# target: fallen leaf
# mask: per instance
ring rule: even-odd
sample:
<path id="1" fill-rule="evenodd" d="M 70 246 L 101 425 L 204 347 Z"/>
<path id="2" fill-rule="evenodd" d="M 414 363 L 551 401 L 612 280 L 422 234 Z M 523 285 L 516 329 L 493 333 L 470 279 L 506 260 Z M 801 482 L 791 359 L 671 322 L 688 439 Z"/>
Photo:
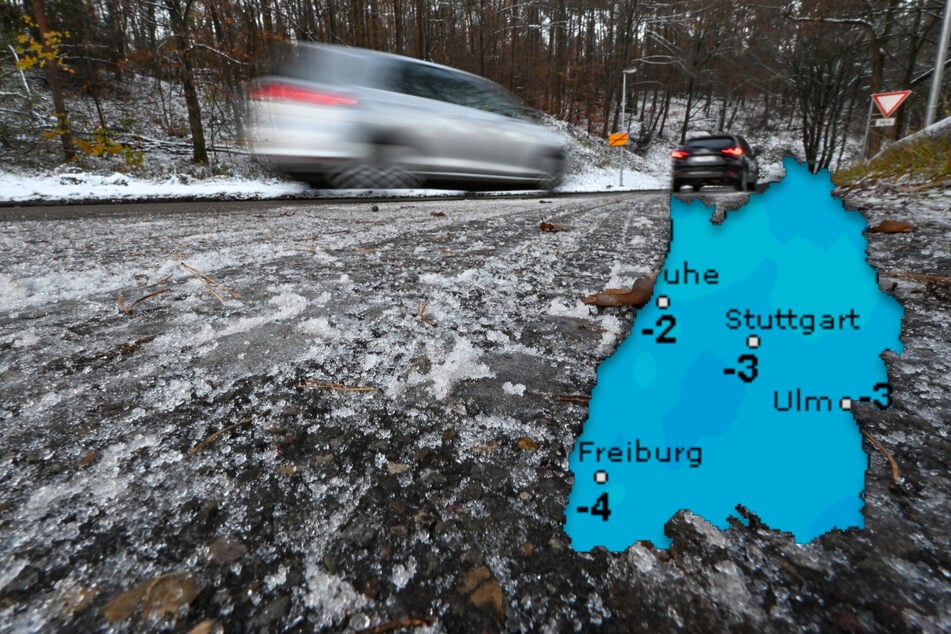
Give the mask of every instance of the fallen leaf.
<path id="1" fill-rule="evenodd" d="M 410 469 L 410 465 L 403 463 L 391 462 L 387 462 L 387 469 L 390 474 L 401 474 L 406 472 Z"/>
<path id="2" fill-rule="evenodd" d="M 108 622 L 112 623 L 130 618 L 134 613 L 145 593 L 150 582 L 146 581 L 129 590 L 122 593 L 115 598 L 106 605 L 103 610 L 106 618 Z"/>
<path id="3" fill-rule="evenodd" d="M 462 594 L 467 594 L 473 591 L 481 584 L 491 578 L 491 573 L 487 566 L 482 565 L 471 569 L 463 575 L 458 584 L 459 589 Z"/>
<path id="4" fill-rule="evenodd" d="M 868 230 L 871 233 L 899 233 L 912 231 L 916 228 L 909 223 L 889 220 L 886 220 Z"/>
<path id="5" fill-rule="evenodd" d="M 211 544 L 208 548 L 210 558 L 218 564 L 227 565 L 235 562 L 244 556 L 248 551 L 248 547 L 233 537 L 222 537 Z"/>
<path id="6" fill-rule="evenodd" d="M 159 619 L 176 616 L 185 610 L 188 605 L 199 595 L 199 588 L 191 577 L 184 572 L 168 574 L 158 578 L 150 585 L 146 594 L 142 611 L 143 616 L 147 619 Z"/>
<path id="7" fill-rule="evenodd" d="M 445 217 L 446 214 L 444 212 L 434 211 L 430 213 L 431 218 L 432 217 Z"/>
<path id="8" fill-rule="evenodd" d="M 532 438 L 525 437 L 518 439 L 517 444 L 521 449 L 529 451 L 536 451 L 539 447 L 538 443 L 531 439 Z"/>
<path id="9" fill-rule="evenodd" d="M 90 451 L 80 460 L 79 465 L 85 467 L 91 465 L 97 461 L 97 455 L 94 451 Z"/>
<path id="10" fill-rule="evenodd" d="M 654 276 L 646 276 L 636 280 L 631 289 L 610 289 L 588 296 L 581 301 L 585 304 L 606 307 L 632 306 L 642 307 L 649 301 L 653 292 Z"/>
<path id="11" fill-rule="evenodd" d="M 147 618 L 161 619 L 167 616 L 176 616 L 198 596 L 199 588 L 192 578 L 185 572 L 174 572 L 159 577 L 153 580 L 148 580 L 121 594 L 107 604 L 103 609 L 106 619 L 111 623 L 130 618 L 142 603 L 142 616 Z"/>
<path id="12" fill-rule="evenodd" d="M 503 594 L 499 583 L 494 580 L 490 580 L 481 585 L 474 591 L 470 597 L 471 602 L 478 607 L 483 608 L 492 608 L 500 619 L 504 616 Z"/>
<path id="13" fill-rule="evenodd" d="M 189 630 L 188 634 L 211 634 L 215 629 L 216 621 L 212 619 L 206 619 L 200 623 L 190 630 Z"/>
<path id="14" fill-rule="evenodd" d="M 539 226 L 540 229 L 545 232 L 554 232 L 567 231 L 572 227 L 562 224 L 545 222 L 541 222 Z"/>

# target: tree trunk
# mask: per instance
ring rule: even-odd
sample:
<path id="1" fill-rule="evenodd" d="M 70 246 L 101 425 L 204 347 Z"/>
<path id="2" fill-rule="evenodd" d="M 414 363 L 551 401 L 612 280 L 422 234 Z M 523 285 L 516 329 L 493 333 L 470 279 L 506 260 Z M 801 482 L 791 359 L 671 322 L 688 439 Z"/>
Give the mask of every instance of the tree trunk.
<path id="1" fill-rule="evenodd" d="M 189 122 L 193 148 L 193 162 L 201 164 L 208 164 L 208 157 L 201 115 L 201 108 L 190 59 L 190 45 L 188 29 L 188 22 L 193 0 L 186 0 L 183 6 L 180 0 L 165 0 L 173 28 L 176 33 L 177 49 L 180 60 L 180 74 Z"/>
<path id="2" fill-rule="evenodd" d="M 426 50 L 424 38 L 425 20 L 425 4 L 424 0 L 416 0 L 415 11 L 415 55 L 417 59 L 426 59 Z"/>
<path id="3" fill-rule="evenodd" d="M 47 76 L 54 102 L 55 114 L 57 121 L 57 132 L 60 137 L 65 161 L 72 161 L 75 157 L 75 149 L 71 133 L 68 115 L 59 74 L 59 69 L 56 61 L 51 61 L 46 64 Z M 42 0 L 32 0 L 33 11 L 40 37 L 45 46 L 46 35 L 48 31 L 44 5 Z"/>

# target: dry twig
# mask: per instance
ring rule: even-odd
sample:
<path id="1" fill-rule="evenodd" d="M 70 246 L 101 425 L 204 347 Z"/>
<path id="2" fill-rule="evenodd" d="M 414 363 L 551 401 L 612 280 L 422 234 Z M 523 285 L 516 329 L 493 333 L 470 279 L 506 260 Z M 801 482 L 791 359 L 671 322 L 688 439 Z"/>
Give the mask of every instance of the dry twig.
<path id="1" fill-rule="evenodd" d="M 426 627 L 433 625 L 433 619 L 429 617 L 417 618 L 413 617 L 409 617 L 381 624 L 368 629 L 360 630 L 361 634 L 384 634 L 409 628 Z"/>
<path id="2" fill-rule="evenodd" d="M 562 402 L 566 402 L 584 405 L 588 404 L 590 400 L 590 397 L 582 395 L 555 395 L 537 392 L 526 392 L 528 395 L 540 398 L 549 399 Z"/>
<path id="3" fill-rule="evenodd" d="M 335 391 L 368 392 L 377 392 L 381 390 L 377 387 L 365 386 L 351 386 L 314 379 L 304 379 L 300 387 L 316 389 L 325 389 Z"/>
<path id="4" fill-rule="evenodd" d="M 204 273 L 182 262 L 181 266 L 191 273 L 208 288 L 209 291 L 217 298 L 220 303 L 224 303 L 222 296 L 216 291 L 216 287 L 227 293 L 232 297 L 238 299 L 242 299 L 242 296 L 236 292 L 224 286 L 218 281 Z"/>
<path id="5" fill-rule="evenodd" d="M 944 286 L 951 286 L 951 277 L 903 272 L 886 272 L 879 274 L 884 277 L 889 277 L 909 279 Z"/>
<path id="6" fill-rule="evenodd" d="M 567 402 L 586 405 L 590 402 L 590 397 L 585 396 L 567 395 L 556 395 L 551 398 L 557 401 Z"/>
<path id="7" fill-rule="evenodd" d="M 865 430 L 861 430 L 862 433 L 869 441 L 887 460 L 891 469 L 892 485 L 898 487 L 901 482 L 901 478 L 898 465 L 897 463 L 891 454 L 882 443 L 872 436 Z"/>
<path id="8" fill-rule="evenodd" d="M 436 324 L 427 318 L 426 319 L 425 313 L 427 306 L 428 308 L 429 301 L 428 299 L 423 302 L 417 302 L 417 314 L 420 319 L 426 324 L 432 327 L 436 327 Z"/>
<path id="9" fill-rule="evenodd" d="M 200 451 L 206 446 L 215 440 L 220 436 L 238 427 L 252 422 L 252 417 L 248 417 L 211 434 L 192 449 L 189 455 L 193 456 Z"/>
<path id="10" fill-rule="evenodd" d="M 157 291 L 145 295 L 130 303 L 132 304 L 126 305 L 121 292 L 119 293 L 118 302 L 119 307 L 125 314 L 130 314 L 137 304 L 148 298 L 162 294 L 169 291 L 171 288 L 164 288 Z"/>

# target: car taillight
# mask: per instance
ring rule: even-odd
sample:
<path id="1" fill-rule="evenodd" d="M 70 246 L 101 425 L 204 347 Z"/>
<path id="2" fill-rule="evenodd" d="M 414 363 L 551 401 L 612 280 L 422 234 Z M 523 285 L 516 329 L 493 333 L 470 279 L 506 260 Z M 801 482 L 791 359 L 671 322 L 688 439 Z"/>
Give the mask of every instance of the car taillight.
<path id="1" fill-rule="evenodd" d="M 742 156 L 744 152 L 741 147 L 729 147 L 731 148 L 726 148 L 720 151 L 723 153 L 731 156 L 736 157 Z"/>
<path id="2" fill-rule="evenodd" d="M 682 150 L 676 150 L 672 151 L 671 156 L 675 159 L 679 159 L 687 157 L 690 154 L 686 151 Z"/>
<path id="3" fill-rule="evenodd" d="M 295 101 L 317 105 L 332 106 L 338 106 L 357 105 L 357 100 L 345 96 L 317 90 L 309 89 L 298 86 L 275 83 L 267 83 L 251 87 L 248 93 L 249 99 L 262 100 L 282 100 Z"/>

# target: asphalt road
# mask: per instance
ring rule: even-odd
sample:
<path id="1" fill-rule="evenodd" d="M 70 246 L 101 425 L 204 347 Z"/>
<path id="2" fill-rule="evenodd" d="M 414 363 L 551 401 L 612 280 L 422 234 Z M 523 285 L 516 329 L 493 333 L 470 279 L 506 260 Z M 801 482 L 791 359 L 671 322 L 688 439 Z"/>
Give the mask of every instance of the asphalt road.
<path id="1" fill-rule="evenodd" d="M 948 289 L 898 277 L 894 291 L 906 308 L 906 358 L 889 360 L 896 392 L 893 409 L 857 408 L 859 425 L 888 442 L 902 466 L 901 481 L 891 484 L 889 464 L 873 449 L 867 480 L 867 529 L 826 535 L 805 546 L 754 521 L 722 532 L 689 513 L 678 513 L 666 527 L 674 545 L 666 552 L 641 542 L 622 553 L 574 553 L 562 529 L 571 476 L 567 458 L 584 422 L 597 367 L 627 333 L 635 312 L 632 308 L 589 309 L 578 300 L 605 287 L 624 286 L 662 266 L 670 234 L 666 194 L 539 198 L 265 203 L 198 203 L 0 211 L 0 438 L 0 631 L 100 631 L 410 631 L 771 631 L 939 631 L 949 625 L 947 441 L 935 428 L 947 420 L 946 359 Z M 939 252 L 948 226 L 942 223 L 910 240 L 871 236 L 871 253 L 894 267 L 920 271 L 927 245 Z M 742 197 L 720 193 L 713 198 L 735 207 Z"/>

